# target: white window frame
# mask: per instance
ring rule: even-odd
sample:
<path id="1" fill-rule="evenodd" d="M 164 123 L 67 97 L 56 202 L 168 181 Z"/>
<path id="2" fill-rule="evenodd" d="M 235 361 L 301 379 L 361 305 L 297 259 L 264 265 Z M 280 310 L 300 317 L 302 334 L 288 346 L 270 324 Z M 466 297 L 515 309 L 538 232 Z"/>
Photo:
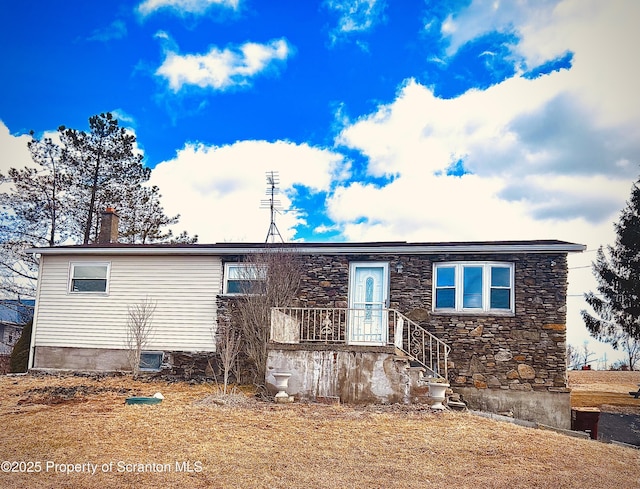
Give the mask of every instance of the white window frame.
<path id="1" fill-rule="evenodd" d="M 247 295 L 243 292 L 233 292 L 229 291 L 229 278 L 231 274 L 231 269 L 241 269 L 248 270 L 252 268 L 263 274 L 263 277 L 259 278 L 252 278 L 247 275 L 246 280 L 254 280 L 257 282 L 266 282 L 266 265 L 242 262 L 226 262 L 224 267 L 223 294 L 226 295 L 236 296 Z"/>
<path id="2" fill-rule="evenodd" d="M 110 279 L 110 274 L 111 262 L 71 262 L 69 267 L 68 288 L 68 293 L 73 294 L 109 295 Z M 81 266 L 106 267 L 106 273 L 105 278 L 106 282 L 104 291 L 82 291 L 74 290 L 73 288 L 75 277 L 75 271 L 76 267 L 83 267 Z"/>
<path id="3" fill-rule="evenodd" d="M 471 261 L 456 261 L 454 262 L 442 262 L 434 263 L 433 267 L 432 294 L 432 308 L 433 312 L 442 313 L 458 313 L 507 315 L 513 315 L 515 312 L 515 264 L 511 262 Z M 463 297 L 464 293 L 463 286 L 463 272 L 465 267 L 482 267 L 482 307 L 472 308 L 467 308 L 463 307 Z M 490 308 L 491 292 L 491 288 L 506 288 L 508 287 L 491 287 L 491 267 L 509 268 L 510 272 L 510 284 L 508 288 L 510 290 L 510 301 L 509 308 Z M 454 307 L 450 308 L 436 308 L 437 280 L 437 272 L 438 268 L 454 268 Z"/>

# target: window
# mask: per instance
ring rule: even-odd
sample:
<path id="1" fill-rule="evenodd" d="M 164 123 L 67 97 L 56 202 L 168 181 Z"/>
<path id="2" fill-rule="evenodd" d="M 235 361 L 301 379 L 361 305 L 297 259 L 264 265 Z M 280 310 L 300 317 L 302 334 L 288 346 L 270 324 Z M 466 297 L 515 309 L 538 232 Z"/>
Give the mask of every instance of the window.
<path id="1" fill-rule="evenodd" d="M 157 371 L 161 370 L 161 366 L 163 361 L 163 355 L 164 355 L 162 351 L 143 351 L 140 355 L 140 362 L 139 367 L 141 371 Z"/>
<path id="2" fill-rule="evenodd" d="M 434 264 L 434 310 L 438 311 L 475 312 L 514 312 L 513 264 L 509 263 L 485 262 L 454 262 Z"/>
<path id="3" fill-rule="evenodd" d="M 110 267 L 108 263 L 76 263 L 71 265 L 70 292 L 106 293 L 108 289 L 107 285 Z"/>
<path id="4" fill-rule="evenodd" d="M 259 294 L 265 292 L 266 282 L 266 267 L 260 265 L 245 263 L 226 263 L 225 268 L 224 294 Z"/>

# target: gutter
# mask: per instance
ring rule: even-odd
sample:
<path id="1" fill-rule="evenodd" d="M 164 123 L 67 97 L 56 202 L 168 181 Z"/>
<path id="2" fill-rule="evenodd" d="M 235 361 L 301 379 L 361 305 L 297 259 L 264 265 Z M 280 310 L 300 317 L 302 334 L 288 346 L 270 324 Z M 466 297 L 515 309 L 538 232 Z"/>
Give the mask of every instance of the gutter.
<path id="1" fill-rule="evenodd" d="M 38 272 L 34 312 L 33 314 L 31 338 L 29 352 L 27 367 L 27 372 L 32 368 L 34 363 L 35 349 L 35 342 L 37 327 L 39 307 L 40 302 L 39 300 L 41 288 L 41 282 L 40 278 L 42 266 L 42 260 L 38 257 Z"/>
<path id="2" fill-rule="evenodd" d="M 292 253 L 330 255 L 371 254 L 392 254 L 417 255 L 451 253 L 460 253 L 464 254 L 479 253 L 497 254 L 502 253 L 544 253 L 557 252 L 561 253 L 582 252 L 586 249 L 586 245 L 569 243 L 524 243 L 497 244 L 482 243 L 440 244 L 428 245 L 424 244 L 388 245 L 379 246 L 362 244 L 355 244 L 351 246 L 288 246 L 284 248 L 245 246 L 232 247 L 222 246 L 179 247 L 131 246 L 86 247 L 82 246 L 74 247 L 28 248 L 26 253 L 46 255 L 154 255 L 193 255 L 206 256 L 229 255 L 247 255 L 264 253 L 273 250 L 285 250 Z"/>

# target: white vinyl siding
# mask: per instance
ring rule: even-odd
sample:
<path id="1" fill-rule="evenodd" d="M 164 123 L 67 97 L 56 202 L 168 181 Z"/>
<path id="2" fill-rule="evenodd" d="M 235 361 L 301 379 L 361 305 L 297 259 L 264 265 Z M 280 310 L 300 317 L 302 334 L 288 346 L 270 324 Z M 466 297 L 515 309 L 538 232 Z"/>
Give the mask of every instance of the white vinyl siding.
<path id="1" fill-rule="evenodd" d="M 216 319 L 216 296 L 221 293 L 222 264 L 218 256 L 113 256 L 98 261 L 109 264 L 108 294 L 69 292 L 69 284 L 72 265 L 82 265 L 83 259 L 76 256 L 41 255 L 40 280 L 34 346 L 125 349 L 128 307 L 149 298 L 157 303 L 153 319 L 153 331 L 145 350 L 215 351 L 212 332 Z M 98 260 L 86 258 L 86 264 L 94 264 Z"/>

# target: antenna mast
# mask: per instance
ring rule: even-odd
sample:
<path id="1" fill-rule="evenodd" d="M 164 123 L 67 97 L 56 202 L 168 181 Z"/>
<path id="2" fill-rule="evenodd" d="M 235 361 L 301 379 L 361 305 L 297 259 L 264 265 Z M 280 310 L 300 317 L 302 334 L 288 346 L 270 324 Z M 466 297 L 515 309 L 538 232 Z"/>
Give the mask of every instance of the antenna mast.
<path id="1" fill-rule="evenodd" d="M 261 200 L 261 208 L 266 208 L 270 209 L 270 218 L 271 216 L 270 224 L 265 243 L 271 242 L 274 243 L 278 238 L 280 242 L 284 242 L 284 241 L 276 225 L 275 220 L 276 213 L 280 211 L 281 201 L 274 198 L 280 191 L 277 186 L 279 183 L 279 176 L 277 171 L 270 171 L 266 173 L 267 188 L 266 193 L 269 199 Z"/>

